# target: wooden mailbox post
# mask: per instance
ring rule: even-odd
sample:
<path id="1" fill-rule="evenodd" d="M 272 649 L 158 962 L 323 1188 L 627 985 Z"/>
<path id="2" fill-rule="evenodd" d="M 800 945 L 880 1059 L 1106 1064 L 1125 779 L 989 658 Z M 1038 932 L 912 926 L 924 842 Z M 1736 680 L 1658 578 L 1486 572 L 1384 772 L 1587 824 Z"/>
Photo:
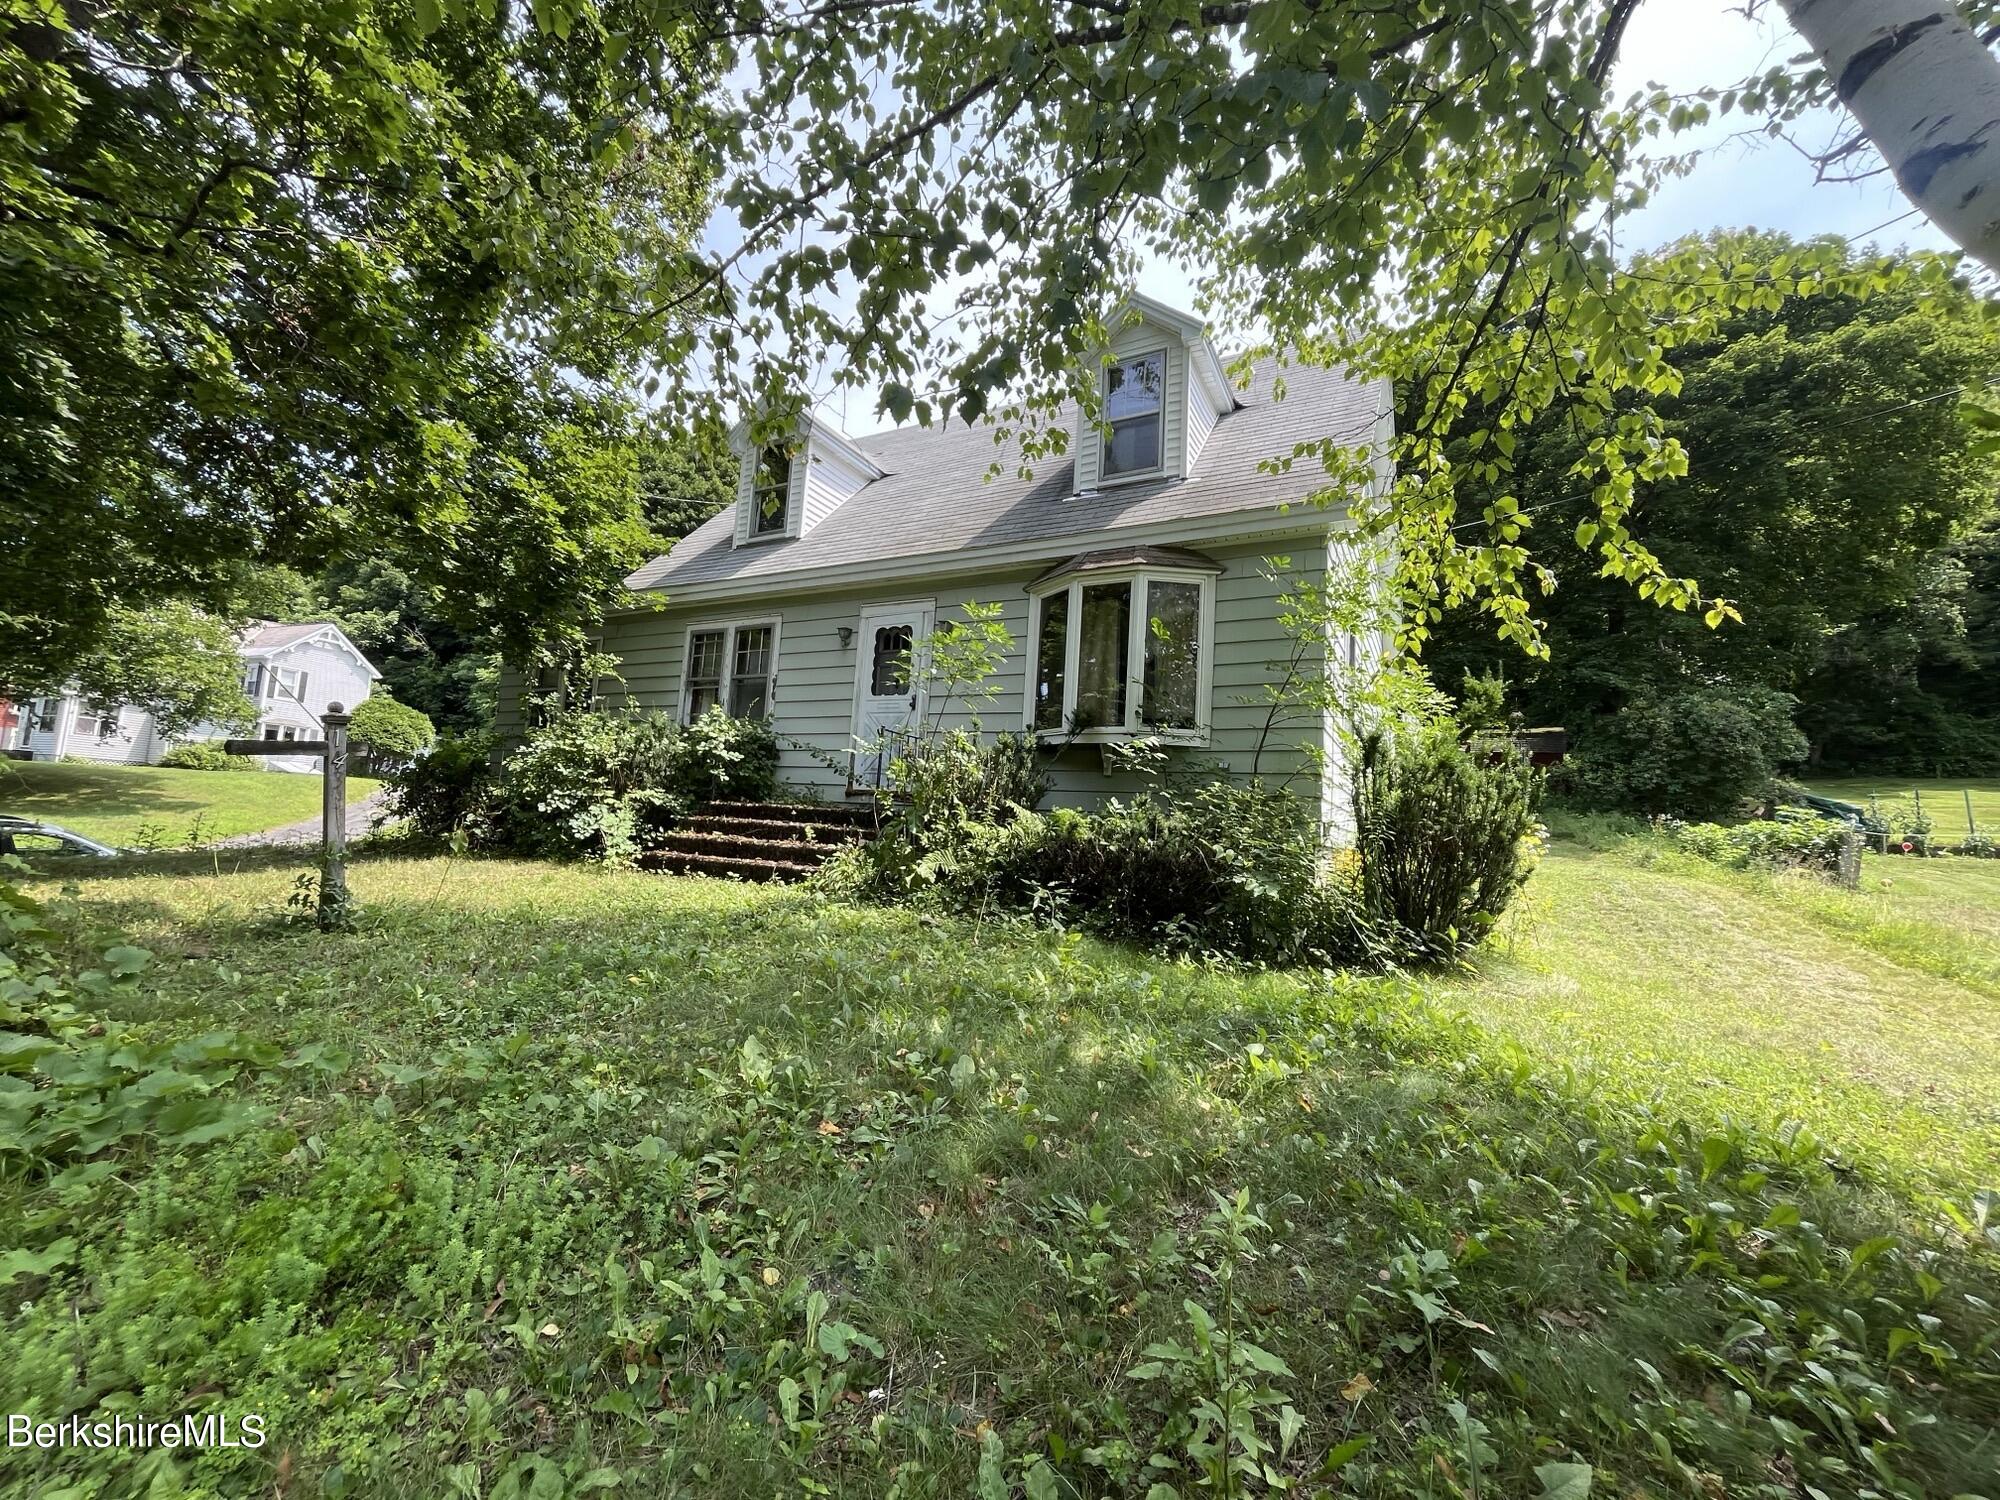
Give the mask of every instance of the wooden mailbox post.
<path id="1" fill-rule="evenodd" d="M 321 718 L 323 739 L 290 741 L 231 739 L 224 741 L 224 750 L 231 755 L 315 755 L 323 759 L 322 813 L 322 864 L 317 907 L 317 924 L 323 932 L 345 930 L 350 924 L 349 900 L 344 867 L 346 847 L 346 776 L 348 756 L 348 732 L 352 717 L 340 702 L 332 702 Z"/>

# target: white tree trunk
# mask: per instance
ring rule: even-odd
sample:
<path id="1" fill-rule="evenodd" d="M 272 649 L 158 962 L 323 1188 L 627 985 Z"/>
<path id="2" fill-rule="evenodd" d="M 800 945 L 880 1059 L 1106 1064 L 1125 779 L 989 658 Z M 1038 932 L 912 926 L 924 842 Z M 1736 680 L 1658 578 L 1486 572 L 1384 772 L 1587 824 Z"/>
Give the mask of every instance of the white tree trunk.
<path id="1" fill-rule="evenodd" d="M 1780 0 L 1792 23 L 1818 54 L 1836 91 L 1886 162 L 1911 202 L 1962 247 L 1989 267 L 2000 270 L 2000 65 L 1966 24 L 1952 0 Z"/>

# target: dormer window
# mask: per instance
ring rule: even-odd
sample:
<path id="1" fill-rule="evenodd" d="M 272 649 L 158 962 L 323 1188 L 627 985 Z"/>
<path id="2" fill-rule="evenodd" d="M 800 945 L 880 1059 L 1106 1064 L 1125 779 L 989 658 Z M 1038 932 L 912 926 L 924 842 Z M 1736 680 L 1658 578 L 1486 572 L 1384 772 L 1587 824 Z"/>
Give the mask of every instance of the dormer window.
<path id="1" fill-rule="evenodd" d="M 758 537 L 784 534 L 787 530 L 791 483 L 792 461 L 788 452 L 777 445 L 762 450 L 754 471 L 752 486 L 752 535 Z"/>
<path id="2" fill-rule="evenodd" d="M 1164 349 L 1129 358 L 1108 366 L 1105 372 L 1104 406 L 1108 432 L 1103 451 L 1102 476 L 1107 479 L 1136 476 L 1158 471 L 1163 465 L 1163 407 L 1166 361 Z"/>
<path id="3" fill-rule="evenodd" d="M 753 446 L 753 421 L 747 418 L 737 424 L 729 440 L 739 462 L 733 545 L 768 545 L 807 537 L 832 511 L 885 473 L 837 429 L 809 416 L 762 446 Z"/>

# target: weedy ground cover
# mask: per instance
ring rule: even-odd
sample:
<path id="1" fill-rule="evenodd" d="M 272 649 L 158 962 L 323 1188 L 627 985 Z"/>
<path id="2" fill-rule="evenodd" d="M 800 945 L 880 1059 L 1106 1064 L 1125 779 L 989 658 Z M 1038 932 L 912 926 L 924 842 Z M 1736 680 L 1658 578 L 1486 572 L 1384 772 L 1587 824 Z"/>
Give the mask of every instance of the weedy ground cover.
<path id="1" fill-rule="evenodd" d="M 53 1262 L 0 1261 L 0 1407 L 52 1415 L 78 1407 L 264 1413 L 275 1438 L 265 1449 L 200 1456 L 0 1454 L 0 1478 L 19 1492 L 486 1496 L 823 1494 L 999 1497 L 1304 1493 L 1449 1496 L 1995 1494 L 2000 1213 L 1965 1159 L 1825 1161 L 1842 1098 L 1827 1095 L 1781 1130 L 1695 1086 L 1650 1103 L 1655 1076 L 1578 1082 L 1563 1050 L 1449 1018 L 1466 983 L 1255 974 L 1171 963 L 1065 934 L 834 905 L 805 894 L 529 863 L 374 858 L 357 865 L 361 930 L 327 938 L 278 917 L 297 866 L 268 856 L 219 878 L 154 865 L 91 879 L 82 906 L 152 956 L 97 1003 L 142 1046 L 207 1036 L 235 1071 L 199 1081 L 250 1111 L 210 1139 L 131 1139 L 84 1166 L 9 1158 L 0 1211 L 28 1252 L 71 1241 Z M 1605 855 L 1589 877 L 1650 894 L 1656 873 Z M 1557 861 L 1552 900 L 1577 900 Z"/>

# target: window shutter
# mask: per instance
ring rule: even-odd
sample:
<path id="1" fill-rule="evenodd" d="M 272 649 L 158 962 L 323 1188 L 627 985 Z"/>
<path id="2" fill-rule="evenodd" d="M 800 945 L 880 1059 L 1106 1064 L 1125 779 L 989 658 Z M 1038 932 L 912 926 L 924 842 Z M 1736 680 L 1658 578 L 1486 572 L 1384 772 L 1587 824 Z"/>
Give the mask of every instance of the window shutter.
<path id="1" fill-rule="evenodd" d="M 1084 412 L 1080 403 L 1078 412 L 1073 481 L 1073 488 L 1078 493 L 1087 493 L 1095 490 L 1099 477 L 1099 451 L 1101 440 L 1096 425 Z"/>
<path id="2" fill-rule="evenodd" d="M 740 547 L 748 543 L 751 535 L 755 457 L 751 455 L 742 459 L 739 474 L 739 490 L 735 513 L 735 545 Z"/>

